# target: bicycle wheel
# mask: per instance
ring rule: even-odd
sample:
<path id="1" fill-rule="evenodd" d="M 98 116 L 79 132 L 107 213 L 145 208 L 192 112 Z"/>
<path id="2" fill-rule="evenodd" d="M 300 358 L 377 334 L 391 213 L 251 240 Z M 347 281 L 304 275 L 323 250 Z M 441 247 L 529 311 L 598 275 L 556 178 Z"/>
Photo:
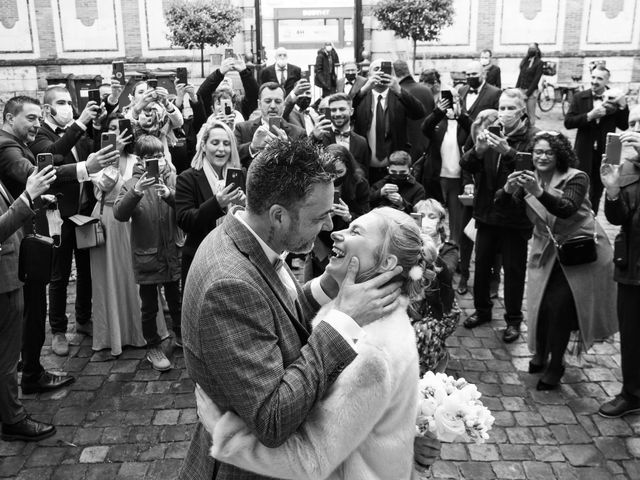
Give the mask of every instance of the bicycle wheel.
<path id="1" fill-rule="evenodd" d="M 537 102 L 539 107 L 542 112 L 547 112 L 551 110 L 554 106 L 556 102 L 555 88 L 551 85 L 547 85 L 539 92 Z"/>

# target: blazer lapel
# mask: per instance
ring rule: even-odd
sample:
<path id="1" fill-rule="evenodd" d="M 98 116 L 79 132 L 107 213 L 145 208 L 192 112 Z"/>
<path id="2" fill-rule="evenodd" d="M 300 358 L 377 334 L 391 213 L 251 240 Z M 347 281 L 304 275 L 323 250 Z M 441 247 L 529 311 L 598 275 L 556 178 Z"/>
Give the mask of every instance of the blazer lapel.
<path id="1" fill-rule="evenodd" d="M 239 250 L 249 258 L 272 291 L 288 315 L 301 340 L 305 343 L 310 334 L 304 325 L 304 318 L 299 318 L 295 301 L 292 308 L 289 294 L 279 277 L 275 269 L 268 260 L 266 255 L 254 235 L 233 215 L 239 209 L 235 209 L 231 214 L 227 216 L 223 225 L 227 233 L 234 241 Z M 298 282 L 294 279 L 298 296 L 303 295 Z M 289 275 L 292 275 L 285 264 L 282 268 L 286 268 Z"/>
<path id="2" fill-rule="evenodd" d="M 198 171 L 196 180 L 201 194 L 202 199 L 207 199 L 213 197 L 213 192 L 204 172 L 204 170 Z"/>

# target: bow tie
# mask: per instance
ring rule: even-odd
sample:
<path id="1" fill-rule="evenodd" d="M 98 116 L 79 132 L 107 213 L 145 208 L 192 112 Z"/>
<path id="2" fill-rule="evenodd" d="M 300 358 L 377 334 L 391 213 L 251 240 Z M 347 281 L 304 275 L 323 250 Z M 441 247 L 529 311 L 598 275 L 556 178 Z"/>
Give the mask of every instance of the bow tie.
<path id="1" fill-rule="evenodd" d="M 67 129 L 58 127 L 55 129 L 55 133 L 59 135 L 62 134 L 63 134 L 67 131 L 65 130 Z"/>
<path id="2" fill-rule="evenodd" d="M 478 89 L 470 89 L 468 93 L 471 94 L 478 94 Z"/>
<path id="3" fill-rule="evenodd" d="M 354 81 L 347 81 L 346 83 L 349 85 L 353 85 L 354 83 Z"/>
<path id="4" fill-rule="evenodd" d="M 604 98 L 603 95 L 593 95 L 593 100 L 596 100 L 603 101 Z"/>
<path id="5" fill-rule="evenodd" d="M 343 132 L 338 130 L 334 130 L 334 135 L 337 137 L 341 137 L 348 138 L 350 135 L 350 130 L 345 131 Z"/>

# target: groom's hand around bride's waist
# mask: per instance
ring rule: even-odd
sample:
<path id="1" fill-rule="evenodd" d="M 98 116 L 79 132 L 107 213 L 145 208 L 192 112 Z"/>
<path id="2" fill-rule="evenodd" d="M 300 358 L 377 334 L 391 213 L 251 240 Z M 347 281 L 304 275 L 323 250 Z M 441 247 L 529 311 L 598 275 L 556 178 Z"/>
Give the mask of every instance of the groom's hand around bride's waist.
<path id="1" fill-rule="evenodd" d="M 397 281 L 392 282 L 402 271 L 402 267 L 398 266 L 373 278 L 360 283 L 355 283 L 359 267 L 359 260 L 354 256 L 349 263 L 347 272 L 337 295 L 334 308 L 348 315 L 361 327 L 387 316 L 397 308 L 399 301 L 401 282 Z"/>

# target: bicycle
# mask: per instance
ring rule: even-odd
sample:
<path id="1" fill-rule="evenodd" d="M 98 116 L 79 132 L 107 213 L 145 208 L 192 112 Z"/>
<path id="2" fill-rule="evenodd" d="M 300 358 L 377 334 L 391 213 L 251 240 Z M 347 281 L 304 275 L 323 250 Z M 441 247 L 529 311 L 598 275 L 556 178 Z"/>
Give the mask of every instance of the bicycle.
<path id="1" fill-rule="evenodd" d="M 560 100 L 563 116 L 566 116 L 570 105 L 576 92 L 584 90 L 584 86 L 581 82 L 583 76 L 572 76 L 572 83 L 564 85 L 554 85 L 549 82 L 543 77 L 537 101 L 539 107 L 542 112 L 547 112 L 553 109 L 556 103 Z"/>
<path id="2" fill-rule="evenodd" d="M 541 85 L 539 91 L 538 95 L 537 102 L 539 109 L 543 112 L 547 112 L 553 109 L 555 105 L 556 101 L 556 87 L 548 81 L 546 77 L 543 76 Z"/>

